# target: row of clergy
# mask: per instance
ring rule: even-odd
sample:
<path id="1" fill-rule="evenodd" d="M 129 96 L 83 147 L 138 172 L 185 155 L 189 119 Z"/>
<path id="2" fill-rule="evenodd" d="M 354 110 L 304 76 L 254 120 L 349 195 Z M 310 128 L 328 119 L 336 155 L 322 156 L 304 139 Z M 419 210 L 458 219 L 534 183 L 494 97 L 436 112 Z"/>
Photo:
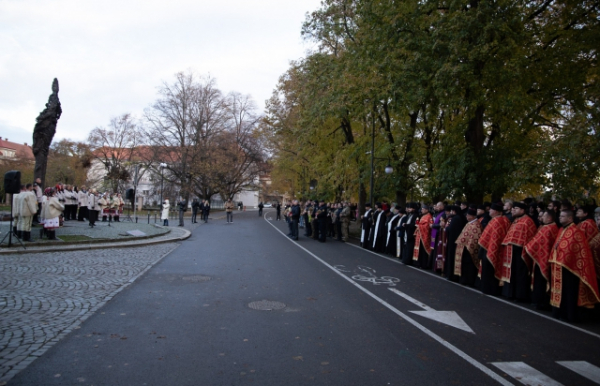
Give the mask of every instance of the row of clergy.
<path id="1" fill-rule="evenodd" d="M 378 203 L 374 208 L 367 204 L 365 213 L 361 218 L 361 245 L 365 248 L 397 257 L 405 264 L 435 271 L 452 281 L 478 288 L 486 295 L 503 296 L 518 302 L 533 303 L 537 309 L 551 309 L 554 317 L 572 322 L 579 320 L 581 308 L 593 308 L 596 303 L 600 303 L 597 275 L 600 271 L 600 231 L 593 217 L 593 207 L 580 207 L 576 210 L 569 207 L 544 209 L 539 212 L 539 221 L 529 213 L 529 205 L 522 202 L 514 202 L 505 213 L 506 206 L 496 203 L 485 206 L 463 207 L 439 203 L 432 208 L 416 203 L 408 203 L 405 209 L 397 206 L 391 210 L 383 210 Z"/>

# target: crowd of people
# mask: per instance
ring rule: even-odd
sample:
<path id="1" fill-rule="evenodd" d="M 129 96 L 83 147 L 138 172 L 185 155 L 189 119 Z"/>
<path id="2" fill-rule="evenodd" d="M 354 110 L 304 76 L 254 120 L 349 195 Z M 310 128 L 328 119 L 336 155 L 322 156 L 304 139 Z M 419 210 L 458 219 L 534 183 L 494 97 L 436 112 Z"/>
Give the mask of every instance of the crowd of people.
<path id="1" fill-rule="evenodd" d="M 379 253 L 386 253 L 400 259 L 404 264 L 434 271 L 452 281 L 480 289 L 485 294 L 498 296 L 524 303 L 533 303 L 537 309 L 552 310 L 553 316 L 571 322 L 581 321 L 582 308 L 593 308 L 600 300 L 598 281 L 600 270 L 600 217 L 594 218 L 595 213 L 600 214 L 600 207 L 584 205 L 573 206 L 569 201 L 553 201 L 547 204 L 529 199 L 521 202 L 487 203 L 479 206 L 460 201 L 452 205 L 440 202 L 433 206 L 410 202 L 405 208 L 398 206 L 391 208 L 376 202 L 374 209 L 367 205 L 366 212 L 361 218 L 361 246 Z"/>
<path id="2" fill-rule="evenodd" d="M 51 240 L 56 239 L 56 229 L 62 226 L 65 221 L 88 221 L 90 227 L 94 227 L 97 221 L 108 222 L 119 222 L 125 205 L 125 201 L 120 193 L 100 192 L 96 189 L 89 189 L 85 186 L 79 187 L 60 183 L 42 190 L 39 177 L 34 183 L 21 185 L 21 192 L 13 195 L 12 207 L 14 223 L 13 230 L 15 235 L 23 241 L 33 241 L 31 237 L 31 227 L 35 224 L 43 225 L 40 231 L 40 238 L 46 237 Z M 191 221 L 196 224 L 198 213 L 202 221 L 207 222 L 210 210 L 210 201 L 194 199 L 191 204 L 192 214 Z M 164 226 L 169 226 L 169 214 L 171 207 L 167 198 L 162 203 L 161 219 Z M 183 226 L 183 213 L 189 208 L 186 200 L 182 199 L 177 202 L 177 208 L 179 212 L 179 225 Z"/>
<path id="3" fill-rule="evenodd" d="M 88 189 L 84 186 L 79 187 L 58 183 L 53 187 L 49 187 L 42 190 L 39 177 L 35 182 L 21 186 L 20 193 L 13 194 L 12 201 L 12 211 L 14 222 L 13 230 L 18 238 L 24 241 L 32 241 L 31 234 L 32 225 L 37 224 L 43 225 L 40 231 L 40 238 L 46 237 L 51 240 L 56 239 L 56 229 L 63 225 L 64 221 L 88 221 L 90 227 L 94 227 L 96 222 L 100 219 L 104 222 L 119 222 L 125 203 L 120 193 L 111 193 L 107 192 L 101 193 L 95 189 Z"/>
<path id="4" fill-rule="evenodd" d="M 398 258 L 402 263 L 435 272 L 448 280 L 479 289 L 487 295 L 500 296 L 522 303 L 531 303 L 538 309 L 552 311 L 554 317 L 571 322 L 581 321 L 584 308 L 591 309 L 600 301 L 599 285 L 600 271 L 600 209 L 593 205 L 574 205 L 568 201 L 535 202 L 532 198 L 515 202 L 508 200 L 503 202 L 474 205 L 464 202 L 449 203 L 439 202 L 433 206 L 412 202 L 403 207 L 386 203 L 366 204 L 365 213 L 357 219 L 361 225 L 360 244 L 363 248 Z M 347 202 L 333 203 L 310 201 L 301 204 L 297 199 L 283 208 L 283 216 L 289 227 L 288 237 L 298 241 L 300 227 L 305 229 L 304 235 L 324 243 L 328 237 L 341 241 L 348 240 L 350 222 L 355 218 L 355 206 Z M 281 220 L 282 206 L 276 203 L 276 220 Z"/>
<path id="5" fill-rule="evenodd" d="M 350 222 L 354 217 L 356 207 L 348 202 L 338 203 L 326 203 L 323 201 L 308 201 L 301 206 L 298 200 L 294 200 L 284 207 L 283 216 L 288 223 L 289 231 L 288 237 L 298 240 L 299 232 L 299 228 L 305 228 L 304 236 L 312 238 L 321 242 L 326 242 L 327 237 L 334 238 L 339 241 L 344 241 L 348 240 Z M 281 206 L 278 202 L 275 206 L 276 212 L 276 220 L 281 220 Z"/>
<path id="6" fill-rule="evenodd" d="M 392 207 L 386 203 L 366 204 L 366 211 L 359 219 L 361 227 L 360 243 L 363 248 L 397 257 L 405 264 L 433 271 L 452 281 L 480 289 L 485 294 L 504 297 L 525 303 L 533 303 L 536 308 L 552 310 L 554 316 L 572 322 L 580 320 L 581 308 L 593 308 L 600 300 L 599 288 L 600 258 L 600 209 L 593 205 L 573 205 L 568 201 L 552 201 L 547 204 L 528 199 L 521 202 L 487 203 L 480 206 L 458 201 L 453 206 L 441 201 L 432 206 L 412 202 L 403 207 L 397 205 Z M 92 228 L 98 220 L 119 222 L 125 202 L 119 193 L 101 193 L 94 189 L 60 184 L 42 191 L 39 179 L 34 183 L 23 185 L 20 193 L 13 195 L 14 232 L 22 241 L 31 241 L 31 228 L 34 223 L 44 224 L 40 236 L 46 235 L 48 239 L 55 239 L 55 231 L 65 221 L 87 221 Z M 304 235 L 324 243 L 328 237 L 341 241 L 348 241 L 350 221 L 356 218 L 356 206 L 348 202 L 332 203 L 294 200 L 283 208 L 283 217 L 288 223 L 290 238 L 298 240 L 300 227 L 305 230 Z M 192 203 L 192 222 L 196 222 L 197 214 L 201 213 L 202 221 L 207 222 L 211 203 L 195 199 Z M 163 203 L 161 218 L 168 227 L 170 203 L 166 198 Z M 233 223 L 233 204 L 229 199 L 225 206 L 228 223 Z M 183 225 L 183 213 L 187 208 L 187 202 L 177 202 L 180 212 L 180 225 Z M 281 220 L 282 206 L 276 202 L 276 220 Z"/>

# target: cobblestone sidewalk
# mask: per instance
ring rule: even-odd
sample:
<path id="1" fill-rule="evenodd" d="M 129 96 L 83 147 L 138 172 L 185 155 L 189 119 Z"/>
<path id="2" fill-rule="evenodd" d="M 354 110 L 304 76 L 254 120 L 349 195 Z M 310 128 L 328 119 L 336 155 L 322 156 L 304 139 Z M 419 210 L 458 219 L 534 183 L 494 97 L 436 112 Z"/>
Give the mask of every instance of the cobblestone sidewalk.
<path id="1" fill-rule="evenodd" d="M 134 281 L 176 247 L 178 242 L 123 249 L 106 249 L 79 251 L 56 252 L 41 254 L 9 254 L 0 255 L 0 385 L 4 385 L 11 378 L 70 332 L 119 292 Z"/>

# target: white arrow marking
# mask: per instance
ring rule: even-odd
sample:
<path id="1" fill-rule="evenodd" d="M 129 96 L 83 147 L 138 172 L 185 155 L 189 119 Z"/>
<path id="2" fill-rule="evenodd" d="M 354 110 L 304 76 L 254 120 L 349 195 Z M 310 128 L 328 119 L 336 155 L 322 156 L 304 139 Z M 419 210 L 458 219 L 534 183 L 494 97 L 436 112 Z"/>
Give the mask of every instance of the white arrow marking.
<path id="1" fill-rule="evenodd" d="M 455 311 L 437 311 L 417 300 L 393 288 L 387 288 L 391 291 L 425 310 L 426 311 L 409 311 L 409 312 L 443 323 L 462 330 L 468 332 L 475 334 L 475 333 Z"/>

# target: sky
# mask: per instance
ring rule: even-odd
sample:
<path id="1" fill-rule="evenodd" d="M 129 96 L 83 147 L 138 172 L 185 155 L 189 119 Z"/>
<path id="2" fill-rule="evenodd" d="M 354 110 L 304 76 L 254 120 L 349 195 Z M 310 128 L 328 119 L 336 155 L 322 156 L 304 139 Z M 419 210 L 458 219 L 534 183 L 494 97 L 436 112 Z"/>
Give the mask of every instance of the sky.
<path id="1" fill-rule="evenodd" d="M 111 118 L 128 113 L 140 118 L 147 107 L 158 98 L 157 89 L 163 82 L 172 83 L 177 72 L 190 70 L 202 76 L 209 75 L 216 79 L 218 88 L 225 93 L 232 91 L 251 95 L 261 111 L 277 84 L 279 78 L 289 67 L 291 61 L 304 57 L 316 45 L 301 38 L 301 27 L 307 13 L 319 9 L 320 0 L 222 0 L 218 1 L 196 0 L 103 0 L 0 0 L 0 136 L 14 142 L 31 144 L 35 119 L 44 108 L 50 94 L 53 79 L 58 78 L 60 89 L 59 95 L 63 112 L 58 124 L 54 141 L 66 138 L 85 142 L 90 131 L 96 127 L 107 127 Z"/>

